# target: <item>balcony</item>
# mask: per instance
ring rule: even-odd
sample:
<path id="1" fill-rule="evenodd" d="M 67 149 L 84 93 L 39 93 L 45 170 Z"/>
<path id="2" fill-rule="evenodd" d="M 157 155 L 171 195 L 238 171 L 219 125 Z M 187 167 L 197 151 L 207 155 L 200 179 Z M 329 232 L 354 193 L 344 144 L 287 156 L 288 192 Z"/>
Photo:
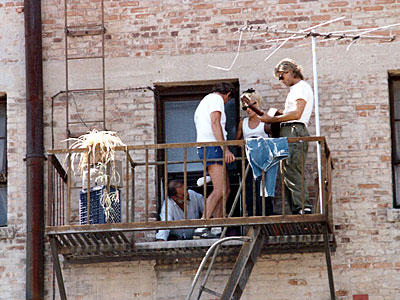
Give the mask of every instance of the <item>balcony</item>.
<path id="1" fill-rule="evenodd" d="M 81 224 L 87 222 L 87 217 L 82 209 L 82 192 L 89 200 L 93 191 L 95 174 L 91 174 L 90 165 L 86 175 L 74 173 L 74 165 L 67 155 L 87 151 L 86 149 L 71 149 L 50 150 L 48 158 L 48 185 L 46 233 L 50 239 L 54 255 L 62 254 L 69 262 L 96 262 L 108 260 L 130 260 L 203 256 L 213 240 L 197 239 L 181 241 L 155 242 L 154 238 L 156 230 L 220 226 L 225 227 L 235 227 L 242 231 L 251 225 L 264 225 L 266 240 L 262 252 L 269 253 L 324 251 L 324 234 L 329 237 L 330 249 L 336 245 L 332 229 L 332 210 L 331 177 L 332 163 L 329 150 L 324 137 L 308 137 L 306 138 L 288 138 L 289 143 L 299 142 L 309 144 L 309 150 L 303 174 L 303 188 L 307 187 L 314 206 L 312 215 L 291 215 L 284 200 L 283 175 L 278 172 L 276 191 L 274 202 L 274 215 L 248 216 L 246 209 L 246 190 L 240 187 L 245 186 L 247 165 L 245 151 L 245 141 L 232 141 L 208 143 L 161 144 L 127 146 L 115 148 L 116 158 L 120 163 L 117 167 L 120 178 L 118 183 L 109 182 L 103 189 L 117 188 L 120 192 L 120 200 L 117 207 L 122 212 L 114 224 L 111 218 L 103 224 Z M 197 147 L 221 145 L 225 148 L 236 149 L 236 168 L 234 172 L 228 171 L 232 179 L 231 199 L 224 196 L 224 217 L 207 219 L 187 219 L 176 221 L 158 221 L 159 202 L 167 192 L 167 184 L 164 178 L 181 177 L 186 188 L 194 188 L 193 176 L 206 176 L 206 170 L 198 159 L 190 159 L 188 153 Z M 228 255 L 239 252 L 239 245 L 233 241 L 222 246 L 222 252 Z M 210 190 L 210 183 L 198 189 L 206 197 Z M 200 173 L 191 171 L 194 163 L 202 167 Z M 179 154 L 178 160 L 169 159 L 170 153 Z M 90 211 L 91 200 L 86 203 L 86 212 Z M 263 194 L 262 200 L 264 208 L 266 198 Z M 251 176 L 251 170 L 247 171 L 247 176 Z"/>

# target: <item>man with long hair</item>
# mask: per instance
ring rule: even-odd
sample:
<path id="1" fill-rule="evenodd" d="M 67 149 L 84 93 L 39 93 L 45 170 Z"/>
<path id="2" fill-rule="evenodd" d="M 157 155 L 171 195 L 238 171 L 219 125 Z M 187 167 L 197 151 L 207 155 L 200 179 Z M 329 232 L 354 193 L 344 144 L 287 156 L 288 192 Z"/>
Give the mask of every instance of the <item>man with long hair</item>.
<path id="1" fill-rule="evenodd" d="M 293 59 L 286 58 L 279 62 L 274 69 L 274 76 L 286 86 L 290 89 L 286 99 L 284 111 L 278 110 L 282 115 L 269 116 L 267 113 L 260 117 L 263 122 L 270 123 L 281 123 L 280 136 L 288 138 L 310 136 L 307 127 L 312 111 L 314 98 L 312 88 L 304 79 L 301 68 Z M 291 207 L 293 214 L 312 214 L 312 206 L 309 199 L 307 188 L 303 182 L 303 177 L 304 167 L 308 149 L 308 143 L 303 142 L 301 143 L 289 143 L 289 151 L 290 157 L 283 162 L 283 166 L 285 189 L 285 197 L 288 201 Z M 303 194 L 304 196 L 304 213 L 302 204 Z"/>

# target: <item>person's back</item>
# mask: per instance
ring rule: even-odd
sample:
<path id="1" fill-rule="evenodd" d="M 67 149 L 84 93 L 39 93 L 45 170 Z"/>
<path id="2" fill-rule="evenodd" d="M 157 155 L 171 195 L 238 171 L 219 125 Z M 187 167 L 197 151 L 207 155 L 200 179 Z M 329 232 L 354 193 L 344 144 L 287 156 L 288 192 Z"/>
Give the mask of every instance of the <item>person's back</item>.
<path id="1" fill-rule="evenodd" d="M 216 93 L 211 93 L 204 97 L 200 102 L 195 112 L 194 116 L 194 120 L 196 127 L 197 137 L 196 142 L 212 142 L 217 140 L 212 130 L 212 127 L 210 114 L 215 111 L 221 112 L 221 118 L 220 123 L 223 130 L 225 140 L 227 134 L 225 128 L 226 118 L 224 106 L 224 101 L 222 97 Z"/>
<path id="2" fill-rule="evenodd" d="M 225 128 L 226 119 L 224 106 L 234 95 L 235 88 L 231 83 L 223 82 L 215 85 L 211 93 L 203 98 L 196 109 L 194 116 L 194 121 L 196 126 L 197 136 L 197 142 L 222 142 L 226 140 L 227 134 Z M 231 163 L 235 161 L 235 157 L 229 149 L 222 146 L 209 146 L 205 147 L 198 147 L 197 152 L 199 157 L 202 161 L 206 160 L 206 167 L 211 179 L 213 186 L 213 190 L 207 198 L 207 208 L 203 216 L 205 218 L 221 218 L 224 216 L 223 207 L 223 197 L 228 198 L 230 191 L 229 178 L 227 175 L 225 163 Z M 196 233 L 203 233 L 208 228 L 199 228 Z"/>

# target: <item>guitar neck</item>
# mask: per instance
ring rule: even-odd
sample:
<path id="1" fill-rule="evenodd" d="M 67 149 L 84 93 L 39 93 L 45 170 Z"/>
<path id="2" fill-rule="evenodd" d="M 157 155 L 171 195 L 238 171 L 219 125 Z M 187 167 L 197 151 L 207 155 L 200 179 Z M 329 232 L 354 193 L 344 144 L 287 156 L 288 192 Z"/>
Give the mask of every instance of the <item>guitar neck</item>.
<path id="1" fill-rule="evenodd" d="M 242 98 L 241 98 L 243 102 L 245 102 L 248 107 L 252 110 L 259 116 L 265 115 L 264 114 L 264 112 L 258 109 L 258 108 L 251 104 L 250 99 L 249 100 L 246 96 L 242 96 Z"/>

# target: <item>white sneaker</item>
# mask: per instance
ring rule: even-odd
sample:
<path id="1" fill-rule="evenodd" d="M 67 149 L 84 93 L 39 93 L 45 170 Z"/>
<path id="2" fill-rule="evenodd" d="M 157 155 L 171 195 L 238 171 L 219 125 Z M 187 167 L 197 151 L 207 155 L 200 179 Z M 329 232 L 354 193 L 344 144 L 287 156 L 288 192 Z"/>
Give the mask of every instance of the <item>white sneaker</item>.
<path id="1" fill-rule="evenodd" d="M 198 179 L 197 182 L 197 186 L 199 186 L 199 187 L 204 185 L 204 177 L 202 177 Z M 207 183 L 211 182 L 211 178 L 210 176 L 206 176 L 206 183 Z"/>
<path id="2" fill-rule="evenodd" d="M 211 228 L 211 234 L 214 236 L 219 237 L 221 235 L 222 231 L 222 227 L 215 227 Z"/>
<path id="3" fill-rule="evenodd" d="M 196 228 L 194 231 L 194 236 L 200 236 L 200 237 L 204 235 L 204 234 L 208 234 L 210 233 L 210 229 L 205 227 L 200 227 L 202 228 Z"/>
<path id="4" fill-rule="evenodd" d="M 311 208 L 305 208 L 304 210 L 304 214 L 312 214 L 312 212 Z M 301 215 L 303 215 L 303 212 L 301 208 L 299 211 L 300 216 Z"/>

